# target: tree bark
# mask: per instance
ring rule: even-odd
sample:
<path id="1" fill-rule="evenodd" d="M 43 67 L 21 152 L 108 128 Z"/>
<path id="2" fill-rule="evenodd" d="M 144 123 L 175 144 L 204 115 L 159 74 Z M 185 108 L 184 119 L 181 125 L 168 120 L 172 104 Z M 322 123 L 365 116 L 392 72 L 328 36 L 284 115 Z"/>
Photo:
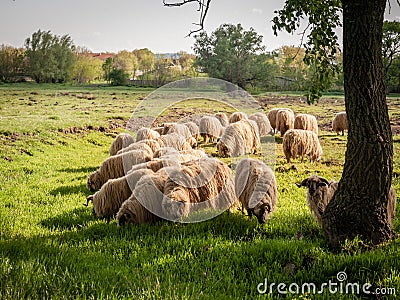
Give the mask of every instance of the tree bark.
<path id="1" fill-rule="evenodd" d="M 392 136 L 386 101 L 382 54 L 382 30 L 386 0 L 342 0 L 343 10 L 343 50 L 345 101 L 348 123 L 348 138 L 344 169 L 337 192 L 325 211 L 323 218 L 323 230 L 328 242 L 333 249 L 338 249 L 346 239 L 351 239 L 358 236 L 365 242 L 376 246 L 391 239 L 394 233 L 387 220 L 387 211 L 388 195 L 391 184 L 393 165 L 393 149 Z"/>

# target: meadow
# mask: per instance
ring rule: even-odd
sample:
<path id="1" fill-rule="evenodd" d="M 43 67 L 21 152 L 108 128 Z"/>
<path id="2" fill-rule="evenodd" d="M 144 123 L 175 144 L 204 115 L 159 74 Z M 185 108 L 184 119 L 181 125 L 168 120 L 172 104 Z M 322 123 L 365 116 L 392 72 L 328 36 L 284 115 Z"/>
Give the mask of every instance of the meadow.
<path id="1" fill-rule="evenodd" d="M 95 218 L 90 207 L 82 206 L 90 192 L 86 188 L 87 175 L 95 170 L 108 155 L 109 146 L 117 134 L 125 130 L 126 124 L 135 108 L 152 90 L 144 88 L 21 84 L 0 86 L 0 299 L 276 299 L 281 297 L 276 288 L 279 283 L 292 284 L 314 283 L 318 287 L 330 281 L 338 283 L 337 274 L 344 271 L 347 275 L 346 283 L 372 284 L 370 295 L 354 295 L 338 290 L 333 295 L 326 287 L 321 294 L 287 292 L 287 299 L 356 299 L 361 297 L 394 299 L 395 295 L 375 295 L 376 290 L 389 294 L 400 291 L 400 237 L 372 251 L 363 252 L 356 241 L 348 241 L 341 253 L 332 253 L 324 240 L 321 229 L 310 213 L 306 203 L 306 190 L 294 184 L 314 173 L 331 180 L 339 180 L 343 166 L 347 136 L 338 136 L 329 129 L 334 112 L 345 110 L 343 95 L 326 95 L 315 105 L 307 105 L 299 94 L 260 94 L 255 97 L 266 112 L 273 107 L 290 107 L 296 112 L 307 112 L 317 116 L 320 129 L 320 140 L 324 153 L 322 160 L 317 163 L 294 161 L 295 168 L 284 159 L 280 136 L 276 135 L 276 173 L 279 194 L 277 210 L 266 224 L 260 225 L 255 218 L 250 219 L 239 212 L 226 212 L 211 220 L 194 224 L 164 222 L 148 225 L 118 227 L 116 221 L 108 222 Z M 393 124 L 395 154 L 393 186 L 400 195 L 400 136 L 398 130 L 400 115 L 400 98 L 391 95 L 388 99 L 390 117 Z M 161 116 L 164 122 L 195 111 L 213 112 L 230 109 L 218 103 L 184 101 L 169 109 Z M 276 283 L 272 293 L 259 294 L 257 286 L 265 287 L 265 282 Z M 400 232 L 400 219 L 394 219 L 395 232 Z M 215 155 L 215 146 L 204 147 L 211 155 Z"/>

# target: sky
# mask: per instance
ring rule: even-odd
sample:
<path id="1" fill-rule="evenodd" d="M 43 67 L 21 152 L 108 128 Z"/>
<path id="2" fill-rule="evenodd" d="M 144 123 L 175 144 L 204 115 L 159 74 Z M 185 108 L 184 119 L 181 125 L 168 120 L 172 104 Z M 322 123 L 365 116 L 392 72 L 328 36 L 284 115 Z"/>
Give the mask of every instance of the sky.
<path id="1" fill-rule="evenodd" d="M 162 0 L 23 0 L 0 0 L 0 44 L 5 44 L 23 48 L 25 39 L 29 37 L 38 30 L 50 30 L 53 34 L 62 35 L 69 34 L 73 40 L 75 45 L 85 47 L 94 52 L 117 52 L 121 50 L 132 50 L 142 48 L 147 48 L 156 53 L 171 53 L 182 51 L 193 53 L 192 47 L 194 42 L 194 37 L 186 37 L 191 29 L 196 29 L 193 23 L 198 22 L 197 6 L 193 4 L 175 8 L 164 7 Z M 285 45 L 300 45 L 300 34 L 290 35 L 282 32 L 277 37 L 273 34 L 271 21 L 274 15 L 274 11 L 283 7 L 284 0 L 213 0 L 206 19 L 205 30 L 210 33 L 222 24 L 227 23 L 236 24 L 241 23 L 245 29 L 253 28 L 264 37 L 263 42 L 269 52 Z M 386 13 L 386 18 L 392 20 L 400 18 L 400 9 L 396 4 L 392 4 L 391 14 Z"/>

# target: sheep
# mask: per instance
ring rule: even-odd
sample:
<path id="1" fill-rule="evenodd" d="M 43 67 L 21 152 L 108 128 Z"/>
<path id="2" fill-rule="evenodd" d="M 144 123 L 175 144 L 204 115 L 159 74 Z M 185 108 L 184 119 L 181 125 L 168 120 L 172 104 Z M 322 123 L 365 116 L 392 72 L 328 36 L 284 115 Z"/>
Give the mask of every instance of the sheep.
<path id="1" fill-rule="evenodd" d="M 163 135 L 164 129 L 164 127 L 155 127 L 151 129 L 157 132 L 161 135 Z"/>
<path id="2" fill-rule="evenodd" d="M 243 112 L 234 112 L 229 118 L 229 123 L 231 124 L 239 121 L 243 119 L 247 119 L 248 118 L 246 114 Z"/>
<path id="3" fill-rule="evenodd" d="M 168 134 L 169 131 L 171 127 L 172 127 L 177 123 L 170 122 L 166 122 L 168 123 L 164 123 L 162 124 L 163 130 L 161 135 L 165 135 Z"/>
<path id="4" fill-rule="evenodd" d="M 318 125 L 316 117 L 312 115 L 308 114 L 297 114 L 294 121 L 294 129 L 310 130 L 311 131 L 318 135 Z"/>
<path id="5" fill-rule="evenodd" d="M 188 127 L 183 124 L 175 123 L 168 129 L 167 134 L 176 133 L 186 138 L 187 139 L 191 137 L 192 135 Z"/>
<path id="6" fill-rule="evenodd" d="M 292 110 L 288 109 L 281 109 L 277 111 L 276 120 L 276 127 L 278 131 L 280 131 L 281 136 L 285 136 L 284 135 L 289 129 L 293 129 L 294 127 L 294 114 Z"/>
<path id="7" fill-rule="evenodd" d="M 308 156 L 311 162 L 318 161 L 321 159 L 323 153 L 318 137 L 314 132 L 306 130 L 295 129 L 291 129 L 287 131 L 283 137 L 283 150 L 288 164 L 292 158 L 301 157 L 302 162 L 304 157 L 304 156 Z"/>
<path id="8" fill-rule="evenodd" d="M 271 126 L 273 128 L 274 134 L 275 132 L 276 127 L 277 129 L 276 122 L 276 118 L 277 112 L 281 109 L 283 108 L 274 108 L 272 109 L 268 112 L 267 116 L 270 122 Z"/>
<path id="9" fill-rule="evenodd" d="M 275 210 L 278 196 L 277 185 L 274 173 L 265 163 L 259 160 L 248 158 L 241 160 L 236 167 L 235 186 L 236 195 L 242 204 L 242 213 L 244 213 L 244 209 L 246 209 L 250 218 L 251 218 L 253 214 L 257 217 L 259 223 L 263 224 Z"/>
<path id="10" fill-rule="evenodd" d="M 160 137 L 160 134 L 157 132 L 151 129 L 146 127 L 139 128 L 136 134 L 136 142 L 147 139 L 151 139 L 154 140 Z"/>
<path id="11" fill-rule="evenodd" d="M 163 135 L 156 139 L 159 143 L 161 147 L 170 147 L 174 148 L 179 151 L 184 150 L 188 150 L 192 149 L 192 147 L 186 140 L 186 138 L 176 133 L 173 133 L 169 134 Z"/>
<path id="12" fill-rule="evenodd" d="M 260 146 L 260 139 L 258 127 L 256 123 L 251 120 L 243 119 L 243 120 L 230 124 L 226 129 L 223 135 L 216 145 L 218 154 L 221 157 L 234 157 L 243 155 L 249 153 L 255 154 L 257 150 Z"/>
<path id="13" fill-rule="evenodd" d="M 336 114 L 332 122 L 332 130 L 336 132 L 339 136 L 339 134 L 341 131 L 343 136 L 344 136 L 344 130 L 348 130 L 348 125 L 346 112 L 340 112 Z"/>
<path id="14" fill-rule="evenodd" d="M 149 145 L 145 144 L 147 143 L 136 142 L 131 144 L 127 147 L 123 148 L 116 153 L 119 154 L 120 154 L 128 152 L 134 150 L 141 150 L 150 153 L 154 154 L 153 153 L 152 147 L 151 149 Z"/>
<path id="15" fill-rule="evenodd" d="M 87 182 L 87 188 L 91 191 L 95 191 L 100 189 L 103 184 L 107 182 L 107 180 L 117 178 L 124 176 L 127 171 L 131 169 L 133 165 L 146 162 L 152 160 L 152 154 L 145 151 L 139 150 L 134 150 L 117 155 L 112 156 L 106 159 L 99 168 L 99 169 L 89 175 Z"/>
<path id="16" fill-rule="evenodd" d="M 137 183 L 142 176 L 147 175 L 154 172 L 149 169 L 143 169 L 132 172 L 130 172 L 125 176 L 115 179 L 111 179 L 106 182 L 101 188 L 101 189 L 94 194 L 87 197 L 87 202 L 86 207 L 91 200 L 92 202 L 95 215 L 101 218 L 105 218 L 109 221 L 111 217 L 115 216 L 124 201 L 128 199 L 131 195 Z"/>
<path id="17" fill-rule="evenodd" d="M 164 196 L 162 204 L 162 208 L 164 216 L 171 220 L 190 221 L 196 221 L 203 220 L 205 210 L 209 213 L 220 213 L 228 208 L 237 201 L 234 188 L 234 183 L 231 170 L 227 165 L 218 159 L 210 158 L 203 158 L 203 159 L 192 161 L 182 164 L 180 168 L 175 168 L 168 172 L 168 177 L 165 183 L 164 190 Z"/>
<path id="18" fill-rule="evenodd" d="M 130 134 L 126 133 L 122 133 L 118 134 L 112 143 L 109 152 L 111 157 L 112 156 L 117 154 L 117 152 L 133 143 L 134 143 L 134 139 Z"/>
<path id="19" fill-rule="evenodd" d="M 300 183 L 295 183 L 299 187 L 306 187 L 308 191 L 306 199 L 308 206 L 314 217 L 321 226 L 322 224 L 322 215 L 325 211 L 326 207 L 334 195 L 338 187 L 338 182 L 333 181 L 329 182 L 324 178 L 320 177 L 316 175 L 313 175 L 306 179 L 305 179 Z"/>
<path id="20" fill-rule="evenodd" d="M 212 116 L 205 116 L 200 119 L 200 123 L 199 128 L 201 137 L 202 137 L 205 144 L 210 140 L 211 142 L 215 142 L 217 138 L 221 137 L 223 133 L 224 129 L 220 122 L 216 117 Z"/>
<path id="21" fill-rule="evenodd" d="M 132 167 L 128 172 L 127 174 L 128 174 L 137 170 L 144 169 L 149 169 L 155 172 L 159 171 L 159 170 L 168 166 L 178 165 L 180 161 L 180 160 L 173 157 L 168 157 L 160 159 L 154 159 L 145 163 L 138 164 L 133 166 Z"/>
<path id="22" fill-rule="evenodd" d="M 220 121 L 220 122 L 223 127 L 227 127 L 229 124 L 229 120 L 226 114 L 222 112 L 219 112 L 213 115 Z"/>
<path id="23" fill-rule="evenodd" d="M 168 174 L 164 168 L 157 172 L 156 173 L 143 176 L 138 182 L 130 198 L 123 203 L 116 216 L 119 226 L 129 223 L 135 224 L 154 223 L 161 220 L 160 216 L 162 215 L 161 202 L 162 204 L 165 183 L 168 177 Z"/>
<path id="24" fill-rule="evenodd" d="M 179 151 L 173 148 L 169 147 L 165 147 L 160 149 L 154 153 L 153 158 L 162 158 L 172 156 L 186 156 L 188 155 L 193 157 L 193 159 L 198 159 L 203 157 L 206 156 L 205 151 L 202 149 L 195 149 L 185 150 Z"/>
<path id="25" fill-rule="evenodd" d="M 193 138 L 195 138 L 196 142 L 198 140 L 199 132 L 199 126 L 194 122 L 191 121 L 183 123 L 186 127 L 188 127 L 191 134 Z"/>
<path id="26" fill-rule="evenodd" d="M 260 136 L 265 136 L 271 134 L 273 134 L 273 130 L 271 126 L 270 122 L 266 115 L 260 112 L 258 112 L 249 116 L 249 120 L 252 120 L 256 122 L 258 126 Z"/>
<path id="27" fill-rule="evenodd" d="M 153 152 L 153 153 L 159 149 L 161 148 L 161 147 L 160 143 L 156 140 L 148 139 L 144 139 L 146 140 L 142 140 L 138 142 L 135 143 L 144 143 L 148 145 L 151 149 Z"/>

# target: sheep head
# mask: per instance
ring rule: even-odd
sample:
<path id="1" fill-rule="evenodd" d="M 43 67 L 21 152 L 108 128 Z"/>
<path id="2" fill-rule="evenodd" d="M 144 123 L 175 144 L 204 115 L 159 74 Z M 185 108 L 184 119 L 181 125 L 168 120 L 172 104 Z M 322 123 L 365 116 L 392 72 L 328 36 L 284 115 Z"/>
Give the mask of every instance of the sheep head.
<path id="1" fill-rule="evenodd" d="M 250 218 L 254 215 L 257 217 L 259 223 L 262 224 L 266 223 L 267 220 L 271 211 L 271 207 L 269 203 L 263 203 L 262 205 L 258 205 L 255 207 L 247 210 Z"/>
<path id="2" fill-rule="evenodd" d="M 86 185 L 89 190 L 93 192 L 99 190 L 101 187 L 98 182 L 98 173 L 99 172 L 95 171 L 88 176 L 87 185 Z"/>
<path id="3" fill-rule="evenodd" d="M 220 140 L 217 144 L 216 147 L 217 147 L 217 151 L 220 157 L 222 157 L 226 158 L 231 156 L 231 154 L 227 146 Z"/>
<path id="4" fill-rule="evenodd" d="M 299 187 L 305 187 L 307 188 L 310 195 L 311 196 L 313 197 L 314 196 L 318 193 L 319 189 L 323 187 L 328 187 L 330 184 L 326 179 L 315 175 L 313 175 L 308 178 L 304 179 L 301 183 L 297 183 L 295 184 Z"/>

